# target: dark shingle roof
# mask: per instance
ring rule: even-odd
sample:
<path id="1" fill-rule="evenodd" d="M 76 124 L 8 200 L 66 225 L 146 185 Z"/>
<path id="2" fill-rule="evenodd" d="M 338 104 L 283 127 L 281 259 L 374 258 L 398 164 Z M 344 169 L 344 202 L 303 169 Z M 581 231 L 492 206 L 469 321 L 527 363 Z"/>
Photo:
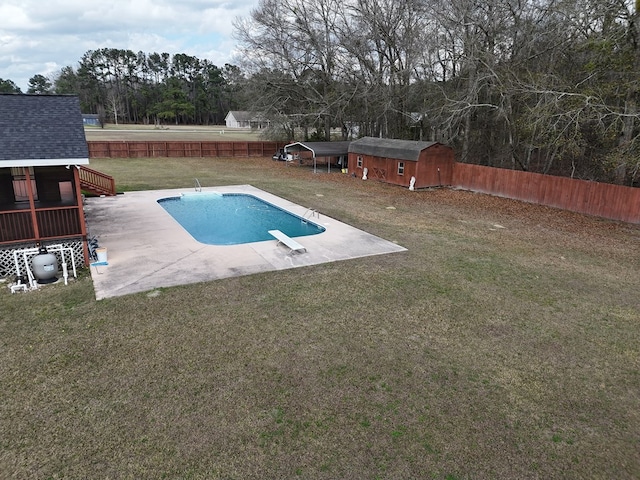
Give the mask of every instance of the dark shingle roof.
<path id="1" fill-rule="evenodd" d="M 82 163 L 88 163 L 88 151 L 78 97 L 62 95 L 40 95 L 0 94 L 0 166 L 16 160 L 61 160 L 59 164 L 70 163 L 65 160 L 86 160 Z"/>
<path id="2" fill-rule="evenodd" d="M 422 151 L 436 144 L 437 142 L 414 141 L 404 140 L 388 139 L 372 137 L 364 137 L 350 143 L 349 153 L 357 153 L 379 157 L 413 161 L 418 161 Z"/>

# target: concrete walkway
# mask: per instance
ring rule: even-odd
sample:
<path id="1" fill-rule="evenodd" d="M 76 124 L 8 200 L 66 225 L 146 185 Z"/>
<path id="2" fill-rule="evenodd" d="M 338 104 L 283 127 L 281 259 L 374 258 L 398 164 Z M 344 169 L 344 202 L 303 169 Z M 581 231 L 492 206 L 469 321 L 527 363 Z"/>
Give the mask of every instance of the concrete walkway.
<path id="1" fill-rule="evenodd" d="M 86 199 L 85 209 L 90 235 L 97 237 L 100 246 L 107 249 L 108 266 L 92 266 L 91 271 L 97 300 L 133 293 L 148 291 L 160 287 L 168 287 L 269 271 L 286 269 L 367 256 L 405 251 L 405 248 L 320 214 L 311 220 L 327 228 L 324 233 L 295 239 L 307 249 L 307 253 L 294 253 L 275 240 L 228 246 L 218 246 L 199 243 L 170 216 L 156 201 L 161 198 L 172 197 L 194 190 L 188 189 L 130 192 L 118 196 Z M 251 194 L 301 217 L 305 215 L 307 209 L 248 185 L 202 188 L 207 192 Z"/>

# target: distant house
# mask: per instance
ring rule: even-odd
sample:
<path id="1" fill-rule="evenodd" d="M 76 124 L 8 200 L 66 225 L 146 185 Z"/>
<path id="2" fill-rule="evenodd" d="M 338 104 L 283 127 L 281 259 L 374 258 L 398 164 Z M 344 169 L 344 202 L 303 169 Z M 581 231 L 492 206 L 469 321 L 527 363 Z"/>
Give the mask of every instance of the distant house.
<path id="1" fill-rule="evenodd" d="M 228 128 L 252 128 L 257 129 L 266 128 L 270 122 L 259 113 L 247 111 L 229 111 L 225 118 L 225 123 Z"/>
<path id="2" fill-rule="evenodd" d="M 73 250 L 77 263 L 84 264 L 88 261 L 87 235 L 82 202 L 82 189 L 99 194 L 116 194 L 112 178 L 88 169 L 89 155 L 78 98 L 74 96 L 58 95 L 38 95 L 0 94 L 0 273 L 5 275 L 14 271 L 14 251 L 49 244 L 64 244 Z"/>
<path id="3" fill-rule="evenodd" d="M 83 125 L 88 126 L 102 127 L 98 114 L 82 114 Z"/>
<path id="4" fill-rule="evenodd" d="M 422 188 L 437 186 L 447 186 L 452 184 L 454 161 L 454 154 L 452 148 L 436 142 L 427 142 L 364 137 L 350 143 L 348 157 L 348 172 L 357 176 L 366 178 L 409 187 Z"/>

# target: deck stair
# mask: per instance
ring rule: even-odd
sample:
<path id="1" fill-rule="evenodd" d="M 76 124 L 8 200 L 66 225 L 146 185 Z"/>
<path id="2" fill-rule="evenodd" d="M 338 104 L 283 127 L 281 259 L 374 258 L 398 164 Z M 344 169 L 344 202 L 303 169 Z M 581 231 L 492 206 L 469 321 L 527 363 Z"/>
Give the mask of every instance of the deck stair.
<path id="1" fill-rule="evenodd" d="M 89 168 L 82 166 L 79 170 L 80 183 L 82 190 L 92 193 L 99 196 L 101 195 L 112 196 L 116 195 L 116 189 L 113 177 Z"/>

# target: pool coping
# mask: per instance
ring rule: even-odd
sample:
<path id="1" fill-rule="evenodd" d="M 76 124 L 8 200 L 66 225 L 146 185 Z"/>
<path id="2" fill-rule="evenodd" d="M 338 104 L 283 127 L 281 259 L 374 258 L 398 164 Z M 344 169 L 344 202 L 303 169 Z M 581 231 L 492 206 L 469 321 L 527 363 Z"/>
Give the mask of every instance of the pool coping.
<path id="1" fill-rule="evenodd" d="M 107 249 L 107 265 L 91 266 L 91 273 L 97 300 L 167 287 L 197 283 L 263 272 L 295 268 L 362 257 L 406 251 L 404 247 L 353 227 L 320 213 L 313 216 L 312 221 L 324 227 L 325 231 L 319 234 L 296 238 L 307 249 L 306 253 L 295 253 L 275 240 L 236 245 L 208 245 L 197 242 L 156 200 L 194 191 L 192 188 L 129 192 L 114 197 L 86 198 L 85 211 L 90 236 L 97 237 L 100 246 Z M 202 192 L 237 193 L 250 194 L 301 217 L 311 215 L 309 209 L 249 185 L 203 187 Z"/>

